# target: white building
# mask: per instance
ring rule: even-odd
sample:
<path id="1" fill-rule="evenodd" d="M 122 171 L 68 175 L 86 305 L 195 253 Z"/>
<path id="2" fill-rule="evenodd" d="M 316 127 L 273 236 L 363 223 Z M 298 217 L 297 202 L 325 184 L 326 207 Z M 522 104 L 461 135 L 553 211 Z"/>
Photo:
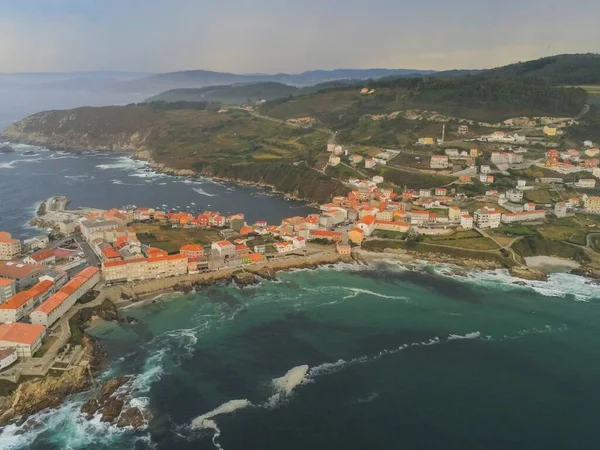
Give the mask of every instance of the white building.
<path id="1" fill-rule="evenodd" d="M 522 201 L 523 197 L 523 191 L 515 189 L 511 189 L 506 192 L 506 199 L 512 202 L 517 202 Z"/>
<path id="2" fill-rule="evenodd" d="M 463 214 L 460 219 L 460 223 L 462 228 L 466 230 L 472 229 L 474 221 L 472 216 L 468 214 Z"/>
<path id="3" fill-rule="evenodd" d="M 375 167 L 376 165 L 376 163 L 373 158 L 366 158 L 365 161 L 365 168 L 367 169 L 371 169 Z"/>
<path id="4" fill-rule="evenodd" d="M 2 304 L 15 295 L 15 281 L 10 279 L 4 278 L 0 278 L 0 305 Z"/>
<path id="5" fill-rule="evenodd" d="M 523 162 L 523 155 L 510 152 L 493 152 L 491 156 L 491 161 L 495 164 L 519 164 Z"/>
<path id="6" fill-rule="evenodd" d="M 486 207 L 480 209 L 475 211 L 474 216 L 474 221 L 479 228 L 498 228 L 501 223 L 502 214 L 500 211 L 486 206 Z"/>
<path id="7" fill-rule="evenodd" d="M 30 314 L 31 323 L 42 325 L 49 327 L 67 312 L 77 301 L 80 298 L 95 286 L 100 280 L 100 271 L 95 267 L 88 267 L 81 272 L 67 283 L 57 292 L 45 301 Z"/>
<path id="8" fill-rule="evenodd" d="M 450 206 L 448 210 L 448 214 L 449 220 L 455 222 L 460 220 L 462 215 L 463 215 L 460 208 L 456 206 Z"/>
<path id="9" fill-rule="evenodd" d="M 211 249 L 217 252 L 220 257 L 232 256 L 236 254 L 235 245 L 228 241 L 220 241 L 211 243 Z"/>
<path id="10" fill-rule="evenodd" d="M 559 202 L 555 204 L 554 210 L 554 214 L 559 218 L 566 217 L 568 210 L 567 204 L 564 202 Z"/>
<path id="11" fill-rule="evenodd" d="M 449 163 L 448 156 L 446 155 L 432 155 L 431 157 L 430 164 L 430 168 L 433 169 L 445 169 L 449 167 Z"/>
<path id="12" fill-rule="evenodd" d="M 419 197 L 422 198 L 426 198 L 431 196 L 431 190 L 429 189 L 420 189 L 419 192 Z"/>
<path id="13" fill-rule="evenodd" d="M 15 322 L 13 323 L 0 325 L 0 350 L 5 349 L 15 349 L 18 357 L 32 357 L 35 353 L 41 347 L 43 338 L 46 334 L 46 327 L 38 324 L 28 324 Z"/>
<path id="14" fill-rule="evenodd" d="M 512 213 L 507 213 L 502 215 L 502 222 L 507 224 L 521 222 L 539 220 L 545 219 L 545 210 L 531 210 L 527 211 Z"/>
<path id="15" fill-rule="evenodd" d="M 596 184 L 596 180 L 594 179 L 580 179 L 576 184 L 575 186 L 579 188 L 588 188 L 592 189 L 595 188 Z"/>
<path id="16" fill-rule="evenodd" d="M 491 167 L 488 165 L 481 165 L 480 168 L 480 173 L 483 174 L 487 174 L 491 172 Z"/>

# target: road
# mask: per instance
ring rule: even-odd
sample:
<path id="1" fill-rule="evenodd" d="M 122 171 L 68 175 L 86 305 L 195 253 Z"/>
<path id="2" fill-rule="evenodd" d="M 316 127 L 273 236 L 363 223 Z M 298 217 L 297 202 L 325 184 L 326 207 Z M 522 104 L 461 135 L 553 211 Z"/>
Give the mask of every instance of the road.
<path id="1" fill-rule="evenodd" d="M 87 261 L 90 266 L 99 266 L 100 262 L 99 259 L 90 246 L 83 238 L 82 234 L 77 234 L 73 236 L 75 241 L 79 246 L 81 250 L 84 254 Z"/>

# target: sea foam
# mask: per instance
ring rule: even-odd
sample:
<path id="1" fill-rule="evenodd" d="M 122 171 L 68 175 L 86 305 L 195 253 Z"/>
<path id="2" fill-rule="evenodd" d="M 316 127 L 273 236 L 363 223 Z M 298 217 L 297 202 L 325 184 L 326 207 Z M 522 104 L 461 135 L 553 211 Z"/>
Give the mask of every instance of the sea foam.
<path id="1" fill-rule="evenodd" d="M 209 429 L 214 431 L 212 439 L 214 446 L 218 449 L 222 450 L 223 448 L 218 442 L 221 432 L 214 418 L 219 415 L 230 414 L 238 410 L 250 407 L 252 404 L 246 399 L 230 400 L 211 411 L 193 419 L 190 426 L 191 429 L 196 430 Z"/>

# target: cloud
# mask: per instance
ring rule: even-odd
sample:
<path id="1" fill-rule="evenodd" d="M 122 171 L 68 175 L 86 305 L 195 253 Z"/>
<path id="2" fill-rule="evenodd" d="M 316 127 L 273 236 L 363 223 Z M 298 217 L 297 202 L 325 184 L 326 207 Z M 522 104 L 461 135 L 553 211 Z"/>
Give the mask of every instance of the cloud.
<path id="1" fill-rule="evenodd" d="M 596 26 L 594 17 L 600 15 L 600 3 L 589 0 L 573 0 L 567 3 L 556 0 L 507 0 L 500 2 L 489 0 L 425 0 L 418 2 L 383 0 L 307 0 L 293 2 L 288 0 L 232 0 L 217 2 L 206 0 L 102 0 L 3 0 L 0 10 L 0 71 L 58 71 L 112 69 L 143 71 L 166 71 L 198 68 L 239 72 L 296 72 L 315 68 L 366 67 L 395 67 L 436 69 L 489 67 L 564 52 L 599 51 L 594 45 L 600 41 L 600 27 Z"/>

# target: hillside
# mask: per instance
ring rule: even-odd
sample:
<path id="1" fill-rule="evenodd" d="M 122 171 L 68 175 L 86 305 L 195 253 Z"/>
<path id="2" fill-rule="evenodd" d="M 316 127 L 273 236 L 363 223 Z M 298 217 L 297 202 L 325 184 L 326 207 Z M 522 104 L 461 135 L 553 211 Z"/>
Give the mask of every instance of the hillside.
<path id="1" fill-rule="evenodd" d="M 196 88 L 172 89 L 146 99 L 147 103 L 159 101 L 170 102 L 184 101 L 189 102 L 213 102 L 231 105 L 238 105 L 246 103 L 253 103 L 260 100 L 273 100 L 293 96 L 306 95 L 320 90 L 348 86 L 354 84 L 358 86 L 363 82 L 359 80 L 338 80 L 300 88 L 277 82 L 264 82 Z"/>
<path id="2" fill-rule="evenodd" d="M 338 132 L 338 139 L 348 143 L 383 146 L 405 145 L 408 139 L 414 142 L 420 133 L 426 131 L 429 124 L 423 121 L 409 120 L 398 113 L 414 110 L 429 110 L 452 117 L 495 123 L 511 117 L 552 115 L 573 116 L 580 112 L 588 96 L 583 89 L 554 87 L 543 81 L 529 78 L 516 79 L 469 75 L 470 76 L 442 78 L 432 77 L 423 79 L 406 78 L 371 81 L 365 84 L 376 91 L 373 95 L 362 95 L 357 87 L 353 86 L 328 89 L 294 98 L 276 100 L 263 105 L 261 109 L 264 114 L 282 119 L 312 116 L 323 125 Z M 371 120 L 369 115 L 390 115 L 390 120 Z"/>
<path id="3" fill-rule="evenodd" d="M 589 85 L 600 84 L 600 54 L 566 54 L 547 57 L 535 60 L 517 63 L 493 69 L 483 71 L 482 73 L 487 76 L 514 78 L 522 77 L 537 78 L 542 79 L 553 85 Z"/>
<path id="4" fill-rule="evenodd" d="M 335 194 L 346 191 L 342 184 L 309 168 L 306 164 L 293 164 L 308 161 L 314 161 L 323 155 L 329 135 L 322 131 L 294 127 L 254 117 L 245 112 L 235 110 L 222 114 L 206 108 L 206 103 L 169 104 L 154 103 L 146 105 L 134 105 L 41 112 L 29 117 L 7 128 L 1 137 L 6 140 L 63 149 L 130 151 L 175 171 L 190 172 L 268 185 L 291 195 L 316 201 L 325 201 Z"/>
<path id="5" fill-rule="evenodd" d="M 145 102 L 162 101 L 168 102 L 183 101 L 193 102 L 204 101 L 210 101 L 228 104 L 233 104 L 252 103 L 261 99 L 270 100 L 301 94 L 302 89 L 276 82 L 263 82 L 241 85 L 230 85 L 199 88 L 175 89 L 166 91 L 157 95 L 148 98 Z"/>

